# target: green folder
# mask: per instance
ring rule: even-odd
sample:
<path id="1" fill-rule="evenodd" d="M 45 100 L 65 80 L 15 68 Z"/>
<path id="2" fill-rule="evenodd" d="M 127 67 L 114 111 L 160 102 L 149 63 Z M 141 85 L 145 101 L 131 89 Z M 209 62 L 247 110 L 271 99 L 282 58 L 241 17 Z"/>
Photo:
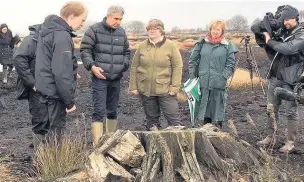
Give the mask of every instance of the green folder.
<path id="1" fill-rule="evenodd" d="M 182 88 L 183 92 L 187 94 L 188 96 L 188 102 L 190 111 L 191 121 L 192 127 L 194 127 L 197 119 L 200 103 L 201 93 L 200 91 L 199 78 L 194 78 L 196 79 L 189 79 L 184 83 L 184 87 Z"/>

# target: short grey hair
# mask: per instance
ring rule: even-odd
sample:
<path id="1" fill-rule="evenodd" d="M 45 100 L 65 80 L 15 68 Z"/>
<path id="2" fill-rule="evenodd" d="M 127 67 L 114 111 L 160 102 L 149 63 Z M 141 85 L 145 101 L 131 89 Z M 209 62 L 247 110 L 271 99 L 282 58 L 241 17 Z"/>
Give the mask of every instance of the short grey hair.
<path id="1" fill-rule="evenodd" d="M 119 14 L 124 15 L 124 11 L 125 12 L 123 8 L 121 6 L 117 5 L 112 5 L 114 6 L 111 6 L 108 8 L 107 15 L 110 15 L 116 13 L 121 13 Z"/>

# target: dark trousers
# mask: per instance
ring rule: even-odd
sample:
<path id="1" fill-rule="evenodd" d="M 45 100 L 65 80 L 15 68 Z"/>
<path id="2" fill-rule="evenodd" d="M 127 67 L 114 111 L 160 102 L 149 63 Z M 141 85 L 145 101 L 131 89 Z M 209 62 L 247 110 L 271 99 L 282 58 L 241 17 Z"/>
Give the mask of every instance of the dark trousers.
<path id="1" fill-rule="evenodd" d="M 144 95 L 140 94 L 140 96 L 146 117 L 146 125 L 148 130 L 154 126 L 160 128 L 160 124 L 159 120 L 160 116 L 160 111 L 162 111 L 166 120 L 168 121 L 168 125 L 170 126 L 183 125 L 180 118 L 178 103 L 176 97 L 167 95 L 168 96 L 152 96 L 148 97 Z"/>
<path id="2" fill-rule="evenodd" d="M 32 129 L 33 133 L 38 134 L 45 135 L 48 131 L 45 125 L 48 124 L 43 121 L 44 119 L 44 113 L 47 109 L 45 105 L 45 104 L 40 103 L 39 98 L 40 100 L 40 94 L 34 91 L 29 89 L 29 99 L 28 97 L 29 105 L 29 111 L 32 117 L 31 121 L 32 125 Z"/>
<path id="3" fill-rule="evenodd" d="M 40 95 L 39 101 L 41 105 L 41 110 L 40 108 L 39 113 L 41 113 L 41 118 L 40 122 L 36 124 L 35 131 L 36 129 L 39 134 L 53 134 L 58 136 L 59 137 L 61 136 L 65 128 L 66 122 L 66 107 L 62 101 L 58 99 L 47 99 L 41 96 Z"/>
<path id="4" fill-rule="evenodd" d="M 275 97 L 274 94 L 274 89 L 277 87 L 281 87 L 286 89 L 290 91 L 292 91 L 291 87 L 285 84 L 285 82 L 278 80 L 275 78 L 270 78 L 268 81 L 267 102 L 268 104 L 272 104 L 274 110 L 275 118 L 270 117 L 271 113 L 267 113 L 268 115 L 268 136 L 272 137 L 276 132 L 275 130 L 276 126 L 275 126 L 278 121 L 279 117 L 279 109 L 281 105 L 282 101 L 281 99 Z M 287 139 L 295 142 L 297 131 L 299 117 L 298 110 L 298 105 L 296 101 L 285 101 L 287 110 L 286 115 L 288 121 L 287 122 L 288 134 Z M 276 121 L 272 120 L 275 119 Z"/>
<path id="5" fill-rule="evenodd" d="M 120 90 L 120 80 L 111 81 L 103 80 L 97 78 L 93 76 L 92 79 L 92 88 L 93 92 L 92 94 L 93 98 L 94 110 L 92 118 L 93 122 L 103 122 L 105 116 L 109 119 L 117 119 L 117 109 L 119 100 Z"/>

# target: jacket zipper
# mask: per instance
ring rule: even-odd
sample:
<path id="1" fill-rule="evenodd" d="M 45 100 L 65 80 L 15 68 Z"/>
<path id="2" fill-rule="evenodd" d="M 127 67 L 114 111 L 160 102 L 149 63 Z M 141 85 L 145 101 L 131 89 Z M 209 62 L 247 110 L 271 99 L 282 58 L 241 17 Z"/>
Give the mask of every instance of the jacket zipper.
<path id="1" fill-rule="evenodd" d="M 113 78 L 114 74 L 114 68 L 113 53 L 113 31 L 111 28 L 111 34 L 110 32 L 111 36 L 111 55 L 112 59 L 111 60 L 112 62 L 110 68 L 110 77 Z"/>
<path id="2" fill-rule="evenodd" d="M 208 68 L 209 66 L 208 73 L 208 80 L 207 78 L 208 82 L 208 89 L 210 89 L 210 71 L 211 67 L 210 63 L 211 65 L 210 60 L 212 56 L 213 50 L 214 47 L 212 46 L 210 57 L 209 60 L 206 55 L 205 58 L 207 59 L 208 63 Z"/>

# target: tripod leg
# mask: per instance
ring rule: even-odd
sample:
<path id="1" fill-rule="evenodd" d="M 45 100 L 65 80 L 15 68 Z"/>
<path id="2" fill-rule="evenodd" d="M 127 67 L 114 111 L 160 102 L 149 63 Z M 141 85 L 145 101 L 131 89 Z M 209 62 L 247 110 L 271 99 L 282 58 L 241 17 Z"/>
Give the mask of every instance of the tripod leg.
<path id="1" fill-rule="evenodd" d="M 245 44 L 246 56 L 246 60 L 248 64 L 248 70 L 250 75 L 252 90 L 253 92 L 253 70 L 252 65 L 253 65 L 251 60 L 250 57 L 250 50 L 249 43 L 247 43 Z"/>
<path id="2" fill-rule="evenodd" d="M 254 54 L 252 50 L 252 48 L 249 44 L 249 51 L 251 59 L 252 63 L 253 62 L 255 69 L 256 72 L 259 79 L 260 84 L 264 95 L 266 95 L 262 80 L 260 74 L 258 67 L 257 62 L 255 58 Z"/>

